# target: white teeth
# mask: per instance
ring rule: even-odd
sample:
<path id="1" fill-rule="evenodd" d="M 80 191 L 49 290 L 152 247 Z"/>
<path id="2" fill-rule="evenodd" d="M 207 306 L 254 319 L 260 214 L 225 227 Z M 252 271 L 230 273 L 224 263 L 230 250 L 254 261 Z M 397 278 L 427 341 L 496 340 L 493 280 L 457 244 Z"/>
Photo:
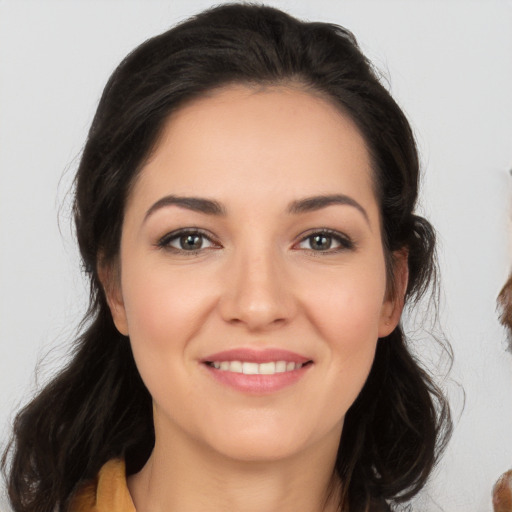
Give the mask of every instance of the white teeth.
<path id="1" fill-rule="evenodd" d="M 242 372 L 245 374 L 254 375 L 259 373 L 259 368 L 257 363 L 247 362 L 243 362 L 242 365 Z"/>
<path id="2" fill-rule="evenodd" d="M 275 369 L 276 373 L 281 373 L 286 371 L 286 361 L 277 361 L 276 364 Z"/>
<path id="3" fill-rule="evenodd" d="M 243 369 L 242 362 L 238 361 L 232 361 L 227 363 L 230 365 L 228 371 L 239 373 L 243 373 Z"/>
<path id="4" fill-rule="evenodd" d="M 259 366 L 259 372 L 260 374 L 271 375 L 275 373 L 276 371 L 276 363 L 274 362 L 270 362 L 266 363 L 261 363 Z"/>
<path id="5" fill-rule="evenodd" d="M 300 368 L 304 365 L 301 363 L 288 362 L 280 360 L 282 361 L 268 362 L 262 363 L 234 361 L 217 361 L 210 363 L 214 368 L 223 371 L 227 371 L 235 373 L 241 373 L 249 375 L 272 375 L 276 373 L 280 373 L 292 371 Z"/>

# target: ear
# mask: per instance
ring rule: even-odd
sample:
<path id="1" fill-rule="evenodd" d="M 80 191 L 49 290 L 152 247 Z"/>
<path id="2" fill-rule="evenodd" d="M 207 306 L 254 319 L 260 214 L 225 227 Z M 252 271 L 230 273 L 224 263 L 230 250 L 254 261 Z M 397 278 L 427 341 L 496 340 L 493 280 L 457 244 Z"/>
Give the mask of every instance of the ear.
<path id="1" fill-rule="evenodd" d="M 128 325 L 126 312 L 123 297 L 121 285 L 120 270 L 118 263 L 105 263 L 102 258 L 99 258 L 98 273 L 114 323 L 118 331 L 125 336 L 128 336 Z"/>
<path id="2" fill-rule="evenodd" d="M 392 256 L 393 274 L 393 281 L 389 284 L 386 298 L 382 305 L 378 336 L 381 338 L 389 335 L 395 329 L 399 322 L 405 301 L 405 296 L 407 289 L 409 273 L 408 266 L 408 249 L 402 249 L 397 251 L 393 252 Z"/>

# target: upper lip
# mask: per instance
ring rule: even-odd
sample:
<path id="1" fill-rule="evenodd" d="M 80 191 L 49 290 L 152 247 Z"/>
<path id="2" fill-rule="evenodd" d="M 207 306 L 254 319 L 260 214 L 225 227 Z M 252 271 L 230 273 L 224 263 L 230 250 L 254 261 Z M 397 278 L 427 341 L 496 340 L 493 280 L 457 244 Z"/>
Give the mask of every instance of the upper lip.
<path id="1" fill-rule="evenodd" d="M 236 348 L 234 349 L 226 350 L 209 355 L 201 360 L 203 362 L 228 361 L 239 361 L 259 363 L 263 363 L 275 361 L 283 361 L 303 364 L 311 360 L 311 359 L 291 351 L 274 348 L 259 349 L 247 348 Z"/>

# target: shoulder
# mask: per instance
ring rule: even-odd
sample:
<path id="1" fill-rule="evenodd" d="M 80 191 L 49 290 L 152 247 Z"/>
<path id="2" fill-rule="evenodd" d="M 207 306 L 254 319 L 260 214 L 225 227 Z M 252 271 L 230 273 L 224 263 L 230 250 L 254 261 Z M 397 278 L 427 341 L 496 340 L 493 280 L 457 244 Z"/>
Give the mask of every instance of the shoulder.
<path id="1" fill-rule="evenodd" d="M 123 460 L 117 459 L 112 459 L 105 464 L 100 470 L 96 478 L 81 485 L 75 493 L 71 500 L 68 512 L 136 512 L 127 486 L 126 479 L 125 464 Z"/>

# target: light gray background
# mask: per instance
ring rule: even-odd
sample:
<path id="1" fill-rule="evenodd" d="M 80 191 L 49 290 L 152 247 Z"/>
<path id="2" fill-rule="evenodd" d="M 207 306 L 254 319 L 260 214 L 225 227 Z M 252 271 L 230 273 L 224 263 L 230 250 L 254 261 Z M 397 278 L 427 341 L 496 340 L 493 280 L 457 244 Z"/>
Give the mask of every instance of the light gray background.
<path id="1" fill-rule="evenodd" d="M 443 285 L 441 323 L 455 351 L 455 363 L 450 380 L 443 383 L 453 400 L 456 429 L 450 448 L 423 497 L 415 504 L 415 510 L 457 512 L 490 512 L 490 488 L 501 473 L 512 466 L 512 356 L 505 351 L 505 333 L 496 320 L 495 300 L 511 266 L 510 218 L 512 199 L 512 179 L 508 172 L 512 165 L 512 2 L 507 0 L 453 1 L 272 0 L 268 2 L 303 18 L 336 22 L 354 31 L 363 49 L 388 78 L 391 91 L 407 113 L 416 132 L 425 171 L 422 210 L 439 230 Z M 199 0 L 135 1 L 56 1 L 0 0 L 0 439 L 5 442 L 15 409 L 36 389 L 35 364 L 46 355 L 38 376 L 42 383 L 61 363 L 84 308 L 85 290 L 70 229 L 69 190 L 78 157 L 102 89 L 113 68 L 136 44 L 213 3 Z M 462 413 L 462 393 L 456 382 L 465 388 L 466 402 Z"/>

